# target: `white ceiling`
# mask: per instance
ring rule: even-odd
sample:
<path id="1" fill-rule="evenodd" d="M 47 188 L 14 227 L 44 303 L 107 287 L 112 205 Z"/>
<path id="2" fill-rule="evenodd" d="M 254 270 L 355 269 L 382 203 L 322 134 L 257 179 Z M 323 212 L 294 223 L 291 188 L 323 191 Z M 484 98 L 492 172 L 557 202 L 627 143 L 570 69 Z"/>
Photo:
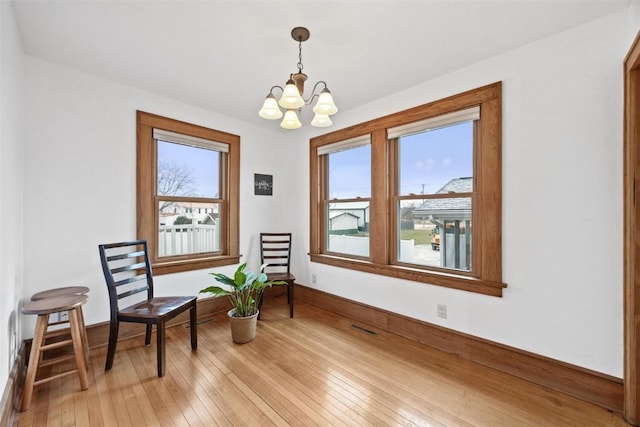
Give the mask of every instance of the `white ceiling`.
<path id="1" fill-rule="evenodd" d="M 26 53 L 236 118 L 278 130 L 278 124 L 258 117 L 257 113 L 271 86 L 284 84 L 289 75 L 297 70 L 298 46 L 289 33 L 294 26 L 305 26 L 312 32 L 309 41 L 303 43 L 303 69 L 309 76 L 306 96 L 313 82 L 323 79 L 327 82 L 341 111 L 353 108 L 505 51 L 628 7 L 630 0 L 562 0 L 336 1 L 140 1 L 43 1 L 19 0 L 12 3 Z"/>

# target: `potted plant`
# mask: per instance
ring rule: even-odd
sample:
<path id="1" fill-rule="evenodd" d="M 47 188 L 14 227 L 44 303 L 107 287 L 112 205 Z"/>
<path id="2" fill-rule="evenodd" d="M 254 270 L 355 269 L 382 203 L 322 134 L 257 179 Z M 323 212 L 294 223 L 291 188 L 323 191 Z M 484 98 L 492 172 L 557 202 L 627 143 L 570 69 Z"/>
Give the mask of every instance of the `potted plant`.
<path id="1" fill-rule="evenodd" d="M 217 286 L 210 286 L 201 290 L 200 293 L 210 293 L 215 297 L 228 296 L 233 308 L 227 312 L 230 321 L 233 343 L 245 343 L 254 339 L 255 335 L 259 304 L 264 289 L 273 285 L 287 284 L 283 281 L 268 281 L 264 269 L 267 264 L 263 264 L 258 275 L 246 270 L 246 262 L 237 267 L 233 278 L 221 273 L 208 273 L 214 276 L 216 280 L 226 286 L 224 288 Z"/>

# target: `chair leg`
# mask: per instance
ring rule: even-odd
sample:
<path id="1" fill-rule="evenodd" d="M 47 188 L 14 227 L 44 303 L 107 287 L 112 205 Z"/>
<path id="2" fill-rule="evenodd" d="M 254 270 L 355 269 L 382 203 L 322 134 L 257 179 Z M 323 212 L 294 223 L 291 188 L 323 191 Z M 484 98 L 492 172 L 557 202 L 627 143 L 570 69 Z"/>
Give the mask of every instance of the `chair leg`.
<path id="1" fill-rule="evenodd" d="M 294 283 L 289 283 L 287 287 L 288 289 L 287 293 L 289 302 L 290 310 L 290 318 L 294 318 Z"/>
<path id="2" fill-rule="evenodd" d="M 146 325 L 145 340 L 145 345 L 150 345 L 151 341 L 152 325 L 153 324 L 148 324 Z"/>
<path id="3" fill-rule="evenodd" d="M 117 342 L 119 327 L 119 321 L 116 319 L 112 319 L 110 325 L 109 339 L 105 367 L 105 371 L 110 370 L 113 365 Z"/>
<path id="4" fill-rule="evenodd" d="M 165 325 L 163 320 L 159 320 L 156 325 L 157 345 L 157 365 L 158 377 L 163 377 L 165 374 L 166 361 L 165 354 Z"/>
<path id="5" fill-rule="evenodd" d="M 192 350 L 197 349 L 197 312 L 196 305 L 195 300 L 190 310 L 190 326 L 191 342 L 191 346 Z"/>
<path id="6" fill-rule="evenodd" d="M 257 320 L 259 320 L 261 319 L 262 311 L 262 306 L 264 294 L 264 290 L 263 290 L 260 295 L 260 300 L 258 306 L 258 313 Z"/>

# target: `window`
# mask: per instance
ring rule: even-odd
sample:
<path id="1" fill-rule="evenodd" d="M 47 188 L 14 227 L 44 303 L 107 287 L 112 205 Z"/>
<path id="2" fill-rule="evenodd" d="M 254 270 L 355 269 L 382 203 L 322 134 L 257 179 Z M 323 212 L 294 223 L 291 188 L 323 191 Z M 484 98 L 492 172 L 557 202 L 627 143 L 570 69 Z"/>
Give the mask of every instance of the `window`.
<path id="1" fill-rule="evenodd" d="M 370 138 L 366 136 L 325 146 L 320 151 L 321 155 L 326 155 L 328 172 L 328 196 L 324 205 L 324 210 L 328 224 L 326 230 L 327 252 L 347 254 L 352 256 L 369 257 L 369 240 L 368 236 L 370 199 L 371 191 L 371 155 Z"/>
<path id="2" fill-rule="evenodd" d="M 479 119 L 479 107 L 472 108 L 393 128 L 387 130 L 387 138 L 392 142 L 392 148 L 398 152 L 398 182 L 396 195 L 398 202 L 396 215 L 398 262 L 470 272 L 472 259 L 471 228 L 473 200 L 473 161 L 474 129 Z"/>
<path id="3" fill-rule="evenodd" d="M 154 273 L 161 274 L 239 263 L 238 211 L 239 189 L 239 137 L 234 135 L 143 112 L 137 111 L 138 126 L 137 147 L 138 154 L 137 167 L 138 210 L 137 215 L 138 238 L 147 240 Z"/>
<path id="4" fill-rule="evenodd" d="M 311 171 L 311 261 L 410 280 L 497 296 L 502 295 L 501 231 L 501 82 L 490 85 L 314 138 L 310 141 Z"/>

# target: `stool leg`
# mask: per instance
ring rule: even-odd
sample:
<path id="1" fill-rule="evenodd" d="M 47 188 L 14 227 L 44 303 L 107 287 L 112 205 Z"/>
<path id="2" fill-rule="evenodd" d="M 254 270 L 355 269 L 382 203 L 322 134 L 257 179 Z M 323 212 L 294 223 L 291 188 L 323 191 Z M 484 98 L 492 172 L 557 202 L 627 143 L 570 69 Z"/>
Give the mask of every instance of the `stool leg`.
<path id="1" fill-rule="evenodd" d="M 88 367 L 89 364 L 89 351 L 88 340 L 86 332 L 86 328 L 84 320 L 83 311 L 82 306 L 79 306 L 77 310 L 78 310 L 78 315 L 80 330 L 82 337 L 82 342 L 84 347 L 85 355 L 85 360 Z"/>
<path id="2" fill-rule="evenodd" d="M 37 316 L 36 328 L 32 342 L 28 367 L 25 382 L 21 407 L 21 411 L 26 411 L 30 407 L 35 380 L 41 355 L 41 349 L 49 321 L 49 314 Z"/>
<path id="3" fill-rule="evenodd" d="M 69 311 L 70 326 L 75 357 L 81 388 L 81 390 L 86 390 L 88 387 L 88 379 L 86 357 L 82 336 L 82 332 L 80 330 L 80 323 L 78 309 L 76 308 Z"/>

